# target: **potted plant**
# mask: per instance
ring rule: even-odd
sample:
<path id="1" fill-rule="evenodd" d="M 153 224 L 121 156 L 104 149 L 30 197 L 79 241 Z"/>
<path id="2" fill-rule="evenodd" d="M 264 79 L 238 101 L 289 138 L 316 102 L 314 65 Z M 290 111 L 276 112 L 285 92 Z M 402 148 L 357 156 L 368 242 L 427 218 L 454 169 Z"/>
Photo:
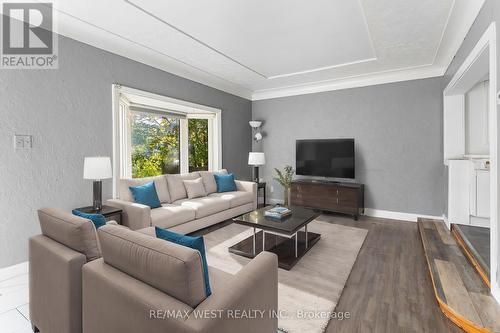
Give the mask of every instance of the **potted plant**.
<path id="1" fill-rule="evenodd" d="M 274 178 L 277 182 L 283 186 L 284 190 L 284 206 L 289 206 L 290 202 L 290 191 L 291 185 L 295 171 L 292 167 L 288 165 L 284 167 L 283 171 L 276 168 L 275 167 L 276 174 L 277 172 L 277 177 Z"/>

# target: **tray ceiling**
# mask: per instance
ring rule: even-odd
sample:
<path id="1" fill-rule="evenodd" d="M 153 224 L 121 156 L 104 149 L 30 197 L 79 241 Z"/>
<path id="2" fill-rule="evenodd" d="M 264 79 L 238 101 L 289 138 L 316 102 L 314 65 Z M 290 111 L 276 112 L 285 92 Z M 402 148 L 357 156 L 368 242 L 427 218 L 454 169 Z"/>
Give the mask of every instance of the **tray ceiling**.
<path id="1" fill-rule="evenodd" d="M 236 0 L 184 1 L 164 0 L 160 1 L 146 0 L 58 0 L 53 3 L 58 12 L 58 33 L 80 41 L 249 99 L 260 99 L 443 75 L 485 0 L 316 0 L 312 1 L 294 0 Z"/>

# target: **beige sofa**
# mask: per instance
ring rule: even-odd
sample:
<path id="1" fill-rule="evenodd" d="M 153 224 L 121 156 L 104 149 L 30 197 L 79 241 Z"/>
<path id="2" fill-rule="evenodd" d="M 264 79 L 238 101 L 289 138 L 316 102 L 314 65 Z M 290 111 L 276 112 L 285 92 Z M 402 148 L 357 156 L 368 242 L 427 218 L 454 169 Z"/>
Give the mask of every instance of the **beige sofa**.
<path id="1" fill-rule="evenodd" d="M 123 209 L 122 224 L 135 231 L 150 226 L 155 226 L 171 230 L 175 232 L 186 234 L 215 224 L 256 209 L 257 205 L 257 185 L 253 182 L 236 180 L 237 191 L 218 193 L 214 177 L 214 172 L 203 171 L 186 174 L 176 175 L 163 175 L 154 177 L 129 179 L 119 179 L 119 198 L 108 200 L 106 204 Z M 152 209 L 148 206 L 135 203 L 129 189 L 130 186 L 142 185 L 153 180 L 155 185 L 162 207 Z M 189 199 L 182 180 L 195 180 L 201 177 L 207 196 L 193 199 Z M 219 173 L 228 173 L 225 169 Z"/>
<path id="2" fill-rule="evenodd" d="M 105 226 L 98 230 L 103 257 L 83 266 L 83 325 L 85 333 L 134 332 L 162 333 L 166 332 L 187 333 L 247 333 L 259 332 L 266 333 L 277 333 L 278 279 L 276 255 L 269 252 L 261 253 L 235 275 L 230 274 L 209 266 L 209 277 L 212 294 L 206 298 L 200 256 L 198 251 L 137 232 L 115 226 Z M 256 318 L 244 317 L 257 314 Z"/>
<path id="3" fill-rule="evenodd" d="M 195 318 L 195 313 L 212 310 L 225 310 L 224 315 L 240 310 L 258 309 L 277 311 L 277 259 L 275 255 L 266 252 L 259 255 L 234 276 L 209 266 L 209 273 L 212 295 L 207 298 L 201 292 L 203 286 L 199 252 L 154 237 L 154 229 L 150 227 L 136 231 L 111 223 L 100 228 L 98 237 L 93 223 L 89 220 L 50 208 L 39 210 L 39 217 L 42 234 L 29 239 L 29 252 L 30 318 L 35 331 L 55 333 L 73 333 L 120 332 L 125 333 L 152 332 L 255 332 L 254 327 L 260 332 L 276 332 L 277 319 L 269 316 L 252 320 L 246 319 L 236 320 L 228 317 L 206 318 Z M 188 318 L 154 318 L 150 310 L 158 317 L 162 317 L 163 311 L 184 310 Z"/>

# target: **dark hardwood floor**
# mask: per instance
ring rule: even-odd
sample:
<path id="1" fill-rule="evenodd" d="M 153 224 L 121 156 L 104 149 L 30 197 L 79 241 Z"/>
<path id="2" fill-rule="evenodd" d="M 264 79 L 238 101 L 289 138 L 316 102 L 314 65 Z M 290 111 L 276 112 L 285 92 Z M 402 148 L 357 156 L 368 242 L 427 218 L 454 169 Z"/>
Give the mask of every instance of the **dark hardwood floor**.
<path id="1" fill-rule="evenodd" d="M 326 332 L 463 332 L 443 315 L 437 304 L 433 292 L 429 274 L 426 264 L 417 224 L 413 222 L 404 222 L 362 217 L 357 221 L 337 215 L 321 215 L 321 220 L 344 225 L 368 229 L 368 234 L 344 289 L 336 308 L 337 312 L 344 311 L 350 313 L 350 319 L 340 321 L 332 318 Z"/>

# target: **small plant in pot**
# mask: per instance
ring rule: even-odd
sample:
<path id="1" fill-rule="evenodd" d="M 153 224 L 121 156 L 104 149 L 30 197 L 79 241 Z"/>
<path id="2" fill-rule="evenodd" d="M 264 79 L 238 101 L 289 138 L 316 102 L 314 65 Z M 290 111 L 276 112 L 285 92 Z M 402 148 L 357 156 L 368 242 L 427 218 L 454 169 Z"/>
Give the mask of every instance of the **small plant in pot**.
<path id="1" fill-rule="evenodd" d="M 277 175 L 278 176 L 274 178 L 277 182 L 283 186 L 284 190 L 284 206 L 289 206 L 290 204 L 290 191 L 291 185 L 295 171 L 292 167 L 293 166 L 286 165 L 283 170 L 280 170 L 276 168 L 275 169 Z"/>

